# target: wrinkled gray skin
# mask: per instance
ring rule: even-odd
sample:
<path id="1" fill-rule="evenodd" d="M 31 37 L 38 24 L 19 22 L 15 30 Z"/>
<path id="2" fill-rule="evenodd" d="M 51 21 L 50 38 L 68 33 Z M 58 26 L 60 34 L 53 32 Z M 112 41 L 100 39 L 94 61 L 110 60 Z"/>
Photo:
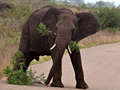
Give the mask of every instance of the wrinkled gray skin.
<path id="1" fill-rule="evenodd" d="M 51 80 L 52 77 L 53 79 L 53 83 L 52 81 L 51 86 L 58 87 L 64 87 L 63 83 L 61 82 L 62 70 L 61 62 L 65 49 L 67 49 L 69 53 L 73 67 L 75 72 L 76 84 L 76 88 L 84 89 L 88 88 L 88 86 L 84 80 L 84 76 L 82 67 L 81 60 L 80 52 L 75 50 L 70 53 L 67 47 L 70 43 L 71 40 L 75 41 L 79 41 L 84 38 L 95 33 L 97 31 L 98 27 L 99 26 L 97 21 L 93 15 L 89 13 L 85 12 L 79 13 L 75 13 L 75 14 L 70 10 L 65 8 L 59 9 L 56 8 L 51 6 L 46 6 L 42 8 L 38 10 L 37 10 L 31 15 L 30 16 L 27 21 L 23 27 L 21 39 L 19 47 L 19 49 L 25 56 L 25 63 L 26 67 L 24 67 L 25 71 L 27 69 L 30 63 L 33 59 L 39 60 L 39 56 L 42 55 L 51 55 L 51 56 L 53 60 L 53 65 L 49 73 L 46 83 L 47 86 Z M 48 29 L 52 31 L 48 36 L 41 37 L 37 29 L 40 22 L 44 23 Z M 55 43 L 56 43 L 56 47 L 51 50 L 50 49 L 54 44 Z M 19 66 L 15 67 L 14 66 L 14 70 L 19 69 Z"/>

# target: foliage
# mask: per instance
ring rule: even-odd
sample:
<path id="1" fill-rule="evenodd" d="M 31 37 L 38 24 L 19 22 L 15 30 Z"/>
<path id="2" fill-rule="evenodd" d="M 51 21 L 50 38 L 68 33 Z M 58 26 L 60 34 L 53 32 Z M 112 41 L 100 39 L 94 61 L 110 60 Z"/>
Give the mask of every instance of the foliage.
<path id="1" fill-rule="evenodd" d="M 97 7 L 102 8 L 107 7 L 111 8 L 115 7 L 115 6 L 114 2 L 106 2 L 99 0 L 101 1 L 97 1 L 94 5 L 94 7 Z"/>
<path id="2" fill-rule="evenodd" d="M 101 9 L 95 13 L 95 15 L 100 25 L 100 29 L 105 29 L 107 27 L 111 28 L 115 28 L 120 27 L 120 14 L 119 9 L 115 8 L 103 8 Z"/>
<path id="3" fill-rule="evenodd" d="M 14 3 L 15 6 L 11 9 L 9 10 L 5 10 L 4 12 L 6 17 L 10 17 L 14 18 L 19 19 L 22 17 L 28 18 L 28 17 L 33 11 L 32 5 L 31 4 L 31 0 L 28 1 L 24 0 L 19 1 L 19 4 L 18 1 L 15 0 Z"/>
<path id="4" fill-rule="evenodd" d="M 72 51 L 76 50 L 78 53 L 79 49 L 79 46 L 77 41 L 71 41 L 69 45 L 69 46 L 71 50 Z"/>
<path id="5" fill-rule="evenodd" d="M 24 85 L 32 85 L 36 82 L 37 78 L 40 82 L 44 83 L 46 81 L 44 75 L 45 74 L 40 74 L 42 75 L 36 77 L 33 75 L 37 72 L 32 72 L 34 71 L 30 68 L 29 70 L 24 71 L 23 66 L 26 66 L 23 64 L 25 63 L 20 60 L 24 60 L 24 56 L 22 52 L 18 51 L 15 55 L 16 56 L 12 57 L 11 65 L 12 64 L 14 66 L 18 66 L 19 64 L 20 68 L 20 69 L 15 71 L 11 68 L 8 66 L 4 69 L 4 74 L 8 77 L 7 82 L 9 84 Z M 19 58 L 18 62 L 14 59 L 18 58 L 17 59 Z"/>
<path id="6" fill-rule="evenodd" d="M 35 81 L 41 81 L 39 82 L 45 84 L 46 80 L 43 72 L 40 76 L 36 76 Z"/>
<path id="7" fill-rule="evenodd" d="M 105 31 L 110 32 L 115 32 L 119 30 L 120 29 L 115 28 L 111 28 L 107 27 L 105 30 Z"/>
<path id="8" fill-rule="evenodd" d="M 52 32 L 48 30 L 50 29 L 45 26 L 47 25 L 45 25 L 41 22 L 40 21 L 39 27 L 37 29 L 41 35 L 41 37 L 46 36 L 44 35 L 49 35 L 49 33 Z"/>
<path id="9" fill-rule="evenodd" d="M 15 66 L 19 66 L 17 65 L 21 66 L 21 69 L 23 65 L 24 67 L 24 63 L 23 62 L 24 62 L 25 58 L 24 54 L 20 51 L 18 50 L 14 56 L 12 57 L 11 64 Z M 18 61 L 15 60 L 18 59 Z M 22 62 L 20 61 L 24 61 Z M 19 62 L 19 63 L 18 64 L 18 62 Z"/>

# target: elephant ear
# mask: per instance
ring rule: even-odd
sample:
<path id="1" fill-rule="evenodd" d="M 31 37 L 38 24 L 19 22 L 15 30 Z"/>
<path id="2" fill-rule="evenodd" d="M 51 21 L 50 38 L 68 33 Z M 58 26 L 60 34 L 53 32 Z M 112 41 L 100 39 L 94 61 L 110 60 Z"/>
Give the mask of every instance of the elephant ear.
<path id="1" fill-rule="evenodd" d="M 56 24 L 58 20 L 58 15 L 62 12 L 58 9 L 53 7 L 49 9 L 42 18 L 41 22 L 46 25 L 47 28 L 49 28 L 49 30 L 52 30 L 50 31 L 55 30 L 58 28 L 56 28 Z"/>
<path id="2" fill-rule="evenodd" d="M 78 30 L 77 30 L 74 38 L 73 39 L 74 41 L 78 41 L 84 38 L 97 32 L 97 30 L 99 26 L 99 25 L 95 17 L 91 14 L 87 12 L 82 12 L 84 13 L 76 13 L 75 15 L 77 16 L 78 20 Z"/>

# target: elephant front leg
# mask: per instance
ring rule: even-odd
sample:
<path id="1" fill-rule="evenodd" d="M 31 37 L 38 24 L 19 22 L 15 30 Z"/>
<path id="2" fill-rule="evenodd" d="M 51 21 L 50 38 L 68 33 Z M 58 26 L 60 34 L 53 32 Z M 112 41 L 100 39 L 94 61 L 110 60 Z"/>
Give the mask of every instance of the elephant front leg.
<path id="1" fill-rule="evenodd" d="M 51 86 L 56 87 L 64 87 L 64 86 L 61 80 L 62 74 L 61 66 L 60 65 L 58 69 L 57 67 L 57 70 L 54 75 L 53 78 L 53 82 L 52 80 Z"/>
<path id="2" fill-rule="evenodd" d="M 58 66 L 57 70 L 54 75 L 53 78 L 53 82 L 52 80 L 51 86 L 56 87 L 64 87 L 64 86 L 61 80 L 62 76 L 62 61 L 61 61 Z M 55 51 L 53 49 L 52 53 L 52 57 L 54 63 L 55 55 Z"/>
<path id="3" fill-rule="evenodd" d="M 82 67 L 81 58 L 80 52 L 78 50 L 78 53 L 75 49 L 71 54 L 69 53 L 71 60 L 75 73 L 76 82 L 77 84 L 76 83 L 76 88 L 84 89 L 88 88 L 88 86 L 85 81 L 84 79 L 84 75 Z"/>

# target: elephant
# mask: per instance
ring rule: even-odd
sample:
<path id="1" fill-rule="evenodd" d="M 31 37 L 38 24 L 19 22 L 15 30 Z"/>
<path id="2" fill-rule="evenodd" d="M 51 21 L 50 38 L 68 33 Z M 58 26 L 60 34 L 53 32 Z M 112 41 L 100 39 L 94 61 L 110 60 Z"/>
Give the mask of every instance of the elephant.
<path id="1" fill-rule="evenodd" d="M 46 85 L 48 85 L 53 77 L 53 80 L 51 84 L 51 86 L 56 87 L 64 87 L 64 86 L 61 80 L 62 74 L 62 59 L 65 49 L 67 49 L 73 66 L 75 72 L 76 84 L 76 88 L 84 89 L 88 88 L 88 86 L 84 79 L 84 75 L 82 66 L 81 59 L 80 51 L 75 51 L 77 50 L 72 51 L 71 52 L 69 47 L 68 49 L 68 45 L 69 45 L 71 40 L 73 41 L 77 41 L 77 42 L 88 36 L 93 34 L 96 33 L 99 26 L 99 25 L 96 19 L 92 14 L 88 12 L 74 13 L 69 9 L 65 8 L 56 8 L 52 6 L 45 6 L 40 9 L 37 10 L 31 14 L 25 23 L 23 27 L 21 37 L 19 46 L 18 50 L 22 52 L 25 56 L 25 59 L 24 64 L 25 62 L 24 70 L 26 70 L 29 66 L 30 62 L 34 59 L 39 60 L 39 56 L 48 55 L 49 55 L 52 57 L 53 63 L 46 81 Z M 41 36 L 37 29 L 40 23 L 41 22 L 51 31 L 49 34 L 42 37 Z M 13 68 L 14 70 L 19 69 L 19 66 L 17 66 Z"/>

